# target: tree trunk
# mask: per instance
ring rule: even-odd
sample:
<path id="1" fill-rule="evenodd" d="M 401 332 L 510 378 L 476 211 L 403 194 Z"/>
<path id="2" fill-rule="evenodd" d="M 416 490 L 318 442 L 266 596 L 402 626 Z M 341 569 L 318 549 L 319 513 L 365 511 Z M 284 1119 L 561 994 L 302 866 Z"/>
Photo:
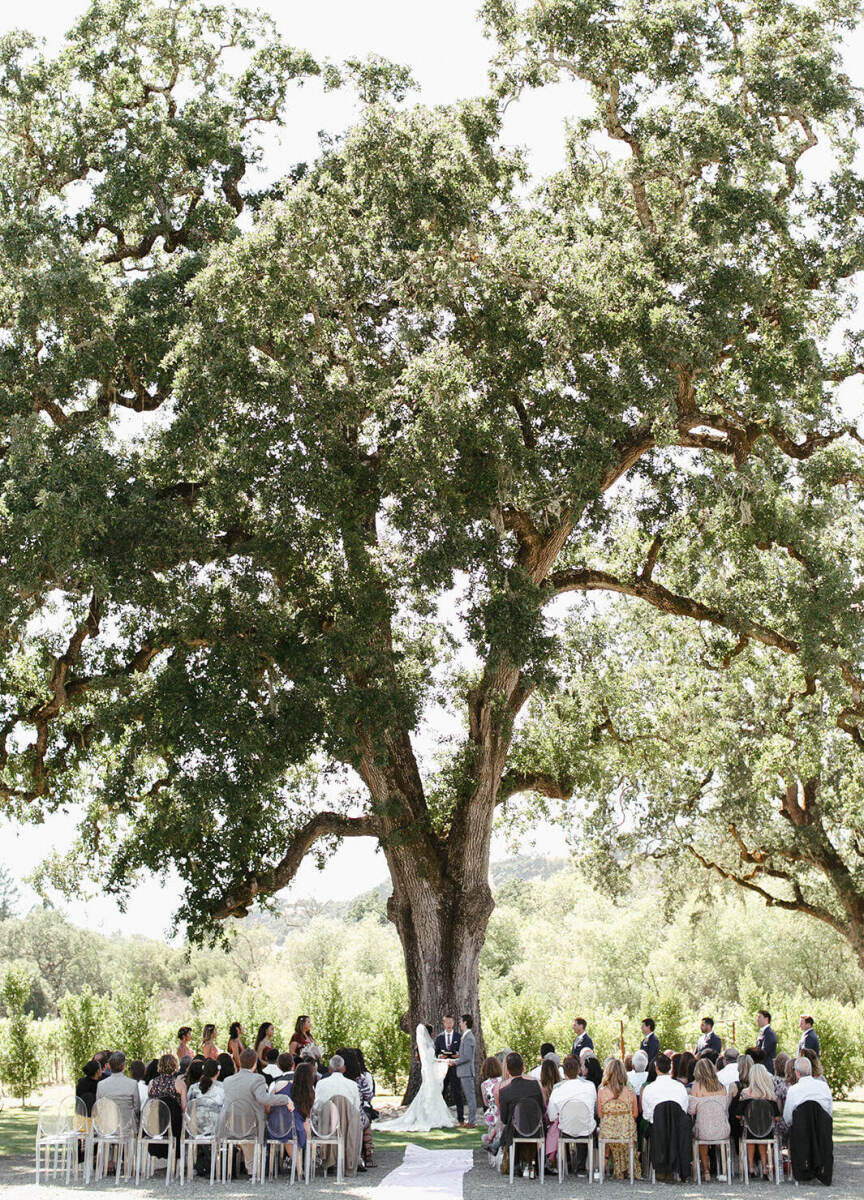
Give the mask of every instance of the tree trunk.
<path id="1" fill-rule="evenodd" d="M 388 915 L 398 931 L 404 955 L 409 997 L 409 1029 L 412 1045 L 412 1066 L 404 1102 L 409 1103 L 419 1087 L 420 1074 L 415 1055 L 417 1025 L 428 1024 L 439 1030 L 443 1015 L 453 1015 L 457 1022 L 463 1014 L 471 1014 L 475 1034 L 478 1068 L 485 1054 L 479 1006 L 479 959 L 489 919 L 494 906 L 488 882 L 488 862 L 481 878 L 466 886 L 448 875 L 435 882 L 421 875 L 409 846 L 387 849 L 394 889 L 387 906 Z"/>

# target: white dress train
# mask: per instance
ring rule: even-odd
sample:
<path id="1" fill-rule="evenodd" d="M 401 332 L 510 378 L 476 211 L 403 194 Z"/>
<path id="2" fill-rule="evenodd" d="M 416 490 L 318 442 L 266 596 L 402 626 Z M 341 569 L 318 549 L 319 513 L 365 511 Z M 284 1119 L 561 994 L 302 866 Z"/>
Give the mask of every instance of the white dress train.
<path id="1" fill-rule="evenodd" d="M 421 1067 L 421 1086 L 413 1101 L 401 1116 L 388 1120 L 375 1122 L 373 1130 L 401 1132 L 424 1132 L 438 1128 L 455 1126 L 455 1120 L 442 1094 L 443 1081 L 452 1061 L 437 1061 L 435 1054 L 434 1045 L 424 1025 L 417 1026 L 417 1044 Z"/>

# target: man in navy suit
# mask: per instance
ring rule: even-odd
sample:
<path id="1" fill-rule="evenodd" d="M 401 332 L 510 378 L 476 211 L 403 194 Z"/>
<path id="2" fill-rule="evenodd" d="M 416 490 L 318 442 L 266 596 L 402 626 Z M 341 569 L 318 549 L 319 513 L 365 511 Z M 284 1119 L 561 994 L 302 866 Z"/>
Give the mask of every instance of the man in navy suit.
<path id="1" fill-rule="evenodd" d="M 820 1054 L 820 1040 L 814 1028 L 814 1020 L 812 1016 L 801 1015 L 799 1025 L 802 1035 L 799 1041 L 798 1048 L 798 1054 L 800 1055 L 802 1050 L 806 1049 L 814 1051 L 818 1057 Z"/>
<path id="2" fill-rule="evenodd" d="M 647 1016 L 642 1023 L 642 1028 L 643 1038 L 640 1047 L 647 1055 L 649 1065 L 656 1059 L 660 1049 L 659 1040 L 654 1031 L 656 1026 L 653 1018 Z"/>
<path id="3" fill-rule="evenodd" d="M 764 1064 L 769 1074 L 773 1074 L 774 1059 L 777 1052 L 777 1037 L 771 1026 L 771 1014 L 766 1010 L 759 1010 L 756 1018 L 759 1029 L 756 1044 L 758 1048 L 762 1050 L 765 1056 Z"/>
<path id="4" fill-rule="evenodd" d="M 572 1048 L 572 1056 L 579 1060 L 582 1050 L 587 1049 L 594 1050 L 594 1044 L 592 1039 L 587 1032 L 587 1023 L 584 1018 L 578 1017 L 573 1021 L 573 1029 L 575 1038 Z"/>
<path id="5" fill-rule="evenodd" d="M 703 1017 L 701 1021 L 701 1035 L 697 1042 L 696 1049 L 696 1056 L 699 1057 L 707 1050 L 715 1051 L 719 1055 L 721 1048 L 721 1040 L 718 1035 L 714 1032 L 714 1019 L 710 1017 Z"/>
<path id="6" fill-rule="evenodd" d="M 455 1027 L 453 1015 L 448 1015 L 443 1018 L 443 1031 L 437 1035 L 434 1042 L 436 1057 L 451 1059 L 454 1065 L 449 1068 L 444 1079 L 443 1091 L 448 1103 L 455 1103 L 458 1123 L 462 1125 L 464 1117 L 464 1098 L 460 1080 L 457 1075 L 455 1063 L 459 1056 L 461 1037 L 460 1033 Z"/>

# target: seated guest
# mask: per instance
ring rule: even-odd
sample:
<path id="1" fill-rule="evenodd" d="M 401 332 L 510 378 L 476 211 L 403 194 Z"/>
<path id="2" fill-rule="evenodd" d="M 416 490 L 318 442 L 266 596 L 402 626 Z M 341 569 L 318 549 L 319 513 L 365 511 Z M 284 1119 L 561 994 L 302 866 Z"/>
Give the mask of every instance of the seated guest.
<path id="1" fill-rule="evenodd" d="M 176 1092 L 184 1109 L 189 1089 L 201 1080 L 205 1064 L 211 1060 L 200 1057 L 196 1057 L 189 1062 L 187 1068 L 179 1072 L 175 1081 Z"/>
<path id="2" fill-rule="evenodd" d="M 660 1047 L 659 1042 L 655 1032 L 656 1024 L 653 1018 L 647 1016 L 642 1022 L 642 1029 L 643 1037 L 640 1048 L 646 1053 L 649 1065 L 658 1056 Z"/>
<path id="3" fill-rule="evenodd" d="M 293 1111 L 293 1103 L 289 1095 L 268 1094 L 266 1080 L 257 1070 L 258 1059 L 254 1050 L 246 1047 L 240 1055 L 241 1069 L 223 1081 L 225 1103 L 226 1107 L 235 1102 L 249 1103 L 258 1116 L 259 1138 L 263 1138 L 266 1121 L 266 1111 L 271 1108 L 284 1105 Z M 251 1176 L 254 1166 L 254 1142 L 242 1143 L 242 1150 L 247 1171 Z"/>
<path id="4" fill-rule="evenodd" d="M 571 1052 L 572 1057 L 579 1058 L 584 1049 L 594 1050 L 594 1044 L 592 1039 L 587 1032 L 587 1021 L 582 1017 L 576 1017 L 573 1022 L 574 1040 Z"/>
<path id="5" fill-rule="evenodd" d="M 577 1100 L 585 1104 L 592 1116 L 596 1113 L 597 1101 L 597 1089 L 591 1081 L 580 1073 L 580 1065 L 573 1055 L 565 1057 L 563 1064 L 564 1078 L 553 1088 L 547 1107 L 547 1114 L 551 1122 L 557 1120 L 564 1105 L 571 1100 Z"/>
<path id="6" fill-rule="evenodd" d="M 315 1105 L 321 1104 L 332 1099 L 336 1095 L 341 1095 L 346 1097 L 353 1108 L 361 1110 L 361 1102 L 359 1089 L 356 1082 L 346 1077 L 346 1067 L 344 1058 L 339 1055 L 334 1055 L 329 1062 L 330 1075 L 318 1081 L 315 1087 Z"/>
<path id="7" fill-rule="evenodd" d="M 694 1055 L 688 1051 L 684 1051 L 678 1057 L 677 1072 L 673 1070 L 673 1075 L 687 1087 L 692 1085 L 694 1078 L 696 1059 Z"/>
<path id="8" fill-rule="evenodd" d="M 641 1178 L 641 1165 L 635 1152 L 636 1130 L 636 1119 L 638 1115 L 638 1102 L 636 1094 L 628 1083 L 623 1064 L 619 1059 L 613 1058 L 607 1061 L 600 1088 L 597 1093 L 597 1110 L 600 1118 L 598 1138 L 608 1143 L 606 1149 L 611 1152 L 613 1160 L 613 1179 L 629 1178 L 630 1151 L 626 1143 L 634 1143 L 634 1178 Z M 605 1164 L 600 1162 L 601 1173 L 605 1168 Z"/>
<path id="9" fill-rule="evenodd" d="M 671 1076 L 671 1062 L 667 1056 L 658 1054 L 654 1061 L 657 1074 L 654 1083 L 646 1083 L 641 1092 L 642 1114 L 646 1122 L 652 1122 L 654 1110 L 657 1105 L 666 1101 L 674 1101 L 679 1104 L 685 1114 L 689 1111 L 689 1098 L 685 1087 Z"/>
<path id="10" fill-rule="evenodd" d="M 340 1048 L 337 1054 L 344 1059 L 345 1067 L 345 1076 L 354 1082 L 360 1095 L 361 1103 L 362 1147 L 363 1165 L 368 1168 L 374 1166 L 373 1159 L 373 1144 L 370 1112 L 371 1108 L 372 1094 L 361 1068 L 359 1052 L 353 1048 Z"/>
<path id="11" fill-rule="evenodd" d="M 194 1105 L 198 1135 L 211 1136 L 217 1131 L 225 1097 L 223 1084 L 219 1080 L 220 1068 L 219 1063 L 207 1059 L 203 1064 L 199 1079 L 188 1087 L 186 1105 Z M 201 1146 L 197 1149 L 195 1164 L 196 1175 L 209 1178 L 211 1165 L 210 1160 L 211 1146 Z"/>
<path id="12" fill-rule="evenodd" d="M 648 1063 L 647 1054 L 641 1050 L 637 1050 L 632 1057 L 632 1068 L 627 1074 L 627 1079 L 628 1083 L 638 1097 L 648 1078 Z"/>
<path id="13" fill-rule="evenodd" d="M 824 1077 L 814 1077 L 812 1065 L 808 1057 L 800 1056 L 794 1062 L 795 1083 L 789 1086 L 783 1110 L 783 1118 L 787 1126 L 791 1126 L 793 1113 L 798 1105 L 810 1100 L 816 1100 L 829 1116 L 833 1116 L 833 1101 L 830 1089 Z"/>
<path id="14" fill-rule="evenodd" d="M 207 1024 L 203 1027 L 201 1054 L 205 1059 L 217 1060 L 220 1052 L 215 1040 L 217 1031 L 215 1024 Z"/>
<path id="15" fill-rule="evenodd" d="M 542 1116 L 544 1110 L 543 1095 L 538 1081 L 524 1078 L 524 1061 L 519 1053 L 513 1052 L 507 1056 L 507 1070 L 510 1077 L 510 1082 L 499 1090 L 499 1102 L 502 1127 L 502 1145 L 510 1146 L 514 1135 L 513 1121 L 517 1105 L 523 1101 L 534 1100 Z M 523 1164 L 534 1164 L 534 1152 L 531 1146 L 520 1144 L 516 1147 Z"/>
<path id="16" fill-rule="evenodd" d="M 820 1043 L 819 1038 L 814 1028 L 814 1020 L 812 1016 L 801 1015 L 799 1022 L 799 1027 L 801 1034 L 798 1045 L 799 1056 L 806 1050 L 812 1050 L 818 1057 L 820 1054 Z"/>
<path id="17" fill-rule="evenodd" d="M 360 1070 L 360 1075 L 358 1079 L 358 1084 L 361 1088 L 361 1096 L 368 1094 L 370 1098 L 369 1103 L 370 1109 L 376 1093 L 376 1086 L 374 1077 L 372 1073 L 368 1068 L 361 1048 L 355 1048 L 355 1052 Z M 371 1114 L 373 1119 L 377 1119 L 377 1113 Z"/>
<path id="18" fill-rule="evenodd" d="M 747 1047 L 744 1054 L 749 1057 L 753 1064 L 758 1064 L 765 1065 L 766 1061 L 766 1056 L 764 1050 L 758 1046 Z"/>
<path id="19" fill-rule="evenodd" d="M 229 1030 L 229 1040 L 227 1046 L 227 1052 L 231 1055 L 235 1068 L 239 1070 L 239 1058 L 240 1054 L 244 1048 L 242 1024 L 238 1021 L 231 1022 Z"/>
<path id="20" fill-rule="evenodd" d="M 301 1161 L 298 1165 L 298 1170 L 302 1162 L 302 1153 L 306 1145 L 309 1118 L 315 1102 L 315 1073 L 313 1065 L 307 1061 L 297 1067 L 290 1079 L 278 1080 L 272 1084 L 270 1090 L 281 1095 L 291 1096 L 294 1107 L 294 1127 L 298 1148 L 301 1153 Z M 287 1053 L 283 1056 L 293 1062 L 293 1056 Z M 286 1139 L 286 1146 L 290 1139 Z"/>
<path id="21" fill-rule="evenodd" d="M 819 1078 L 824 1077 L 824 1072 L 819 1057 L 813 1050 L 805 1049 L 797 1056 L 807 1058 L 811 1064 L 813 1078 Z"/>
<path id="22" fill-rule="evenodd" d="M 224 1085 L 224 1081 L 235 1073 L 235 1063 L 232 1055 L 228 1053 L 222 1052 L 216 1060 L 220 1068 L 219 1079 Z"/>
<path id="23" fill-rule="evenodd" d="M 544 1111 L 546 1111 L 554 1087 L 561 1082 L 561 1072 L 553 1057 L 548 1056 L 541 1062 L 540 1076 L 539 1081 L 544 1099 Z"/>
<path id="24" fill-rule="evenodd" d="M 187 1026 L 182 1026 L 178 1031 L 178 1043 L 176 1051 L 176 1056 L 179 1062 L 188 1055 L 191 1059 L 193 1052 L 191 1048 L 192 1028 Z"/>
<path id="25" fill-rule="evenodd" d="M 84 1101 L 87 1113 L 91 1112 L 96 1099 L 98 1085 L 102 1071 L 101 1064 L 93 1058 L 84 1065 L 82 1077 L 76 1082 L 75 1095 Z"/>
<path id="26" fill-rule="evenodd" d="M 770 1108 L 773 1112 L 773 1122 L 775 1122 L 780 1112 L 774 1087 L 773 1077 L 762 1063 L 754 1063 L 750 1069 L 747 1083 L 740 1095 L 740 1117 L 746 1127 L 750 1127 L 751 1132 L 757 1136 L 768 1136 L 762 1131 L 769 1127 L 761 1112 L 758 1120 L 748 1119 L 752 1109 L 758 1104 L 761 1111 Z M 763 1177 L 771 1177 L 772 1162 L 769 1169 L 769 1146 L 761 1143 L 758 1147 L 760 1157 Z M 751 1143 L 747 1145 L 748 1170 L 752 1173 L 754 1169 L 754 1158 L 756 1147 Z"/>
<path id="27" fill-rule="evenodd" d="M 598 1059 L 592 1052 L 586 1052 L 581 1058 L 581 1067 L 583 1076 L 593 1084 L 595 1088 L 599 1087 L 602 1081 L 603 1071 Z"/>
<path id="28" fill-rule="evenodd" d="M 695 1053 L 697 1057 L 701 1057 L 706 1050 L 712 1050 L 719 1055 L 721 1049 L 721 1041 L 718 1035 L 714 1031 L 714 1021 L 713 1017 L 703 1017 L 700 1024 L 701 1035 L 697 1042 Z"/>
<path id="29" fill-rule="evenodd" d="M 164 1054 L 158 1061 L 157 1074 L 148 1087 L 148 1096 L 168 1102 L 175 1102 L 181 1110 L 185 1108 L 186 1090 L 184 1082 L 177 1079 L 178 1064 L 177 1060 L 172 1054 Z"/>
<path id="30" fill-rule="evenodd" d="M 263 1022 L 259 1027 L 254 1046 L 258 1058 L 259 1068 L 262 1072 L 268 1063 L 267 1054 L 272 1048 L 272 1039 L 274 1035 L 274 1027 L 272 1023 L 267 1022 Z"/>
<path id="31" fill-rule="evenodd" d="M 553 1059 L 556 1066 L 560 1068 L 560 1060 L 556 1054 L 554 1045 L 548 1042 L 541 1044 L 540 1050 L 540 1063 L 534 1068 L 526 1074 L 526 1078 L 536 1079 L 539 1083 L 541 1074 L 543 1063 L 547 1058 Z"/>
<path id="32" fill-rule="evenodd" d="M 695 1063 L 694 1080 L 689 1099 L 689 1110 L 694 1119 L 693 1140 L 711 1142 L 722 1142 L 730 1137 L 729 1110 L 729 1094 L 719 1079 L 713 1064 L 704 1056 Z M 706 1181 L 710 1179 L 709 1146 L 699 1145 L 703 1177 Z M 718 1159 L 717 1179 L 719 1179 L 720 1163 Z"/>
<path id="33" fill-rule="evenodd" d="M 779 1083 L 785 1081 L 785 1077 L 786 1069 L 791 1057 L 785 1052 L 780 1052 L 775 1056 L 774 1065 L 774 1072 L 775 1092 Z"/>
<path id="34" fill-rule="evenodd" d="M 739 1053 L 737 1049 L 733 1047 L 728 1047 L 724 1054 L 718 1062 L 718 1077 L 727 1089 L 731 1089 L 732 1084 L 738 1081 L 738 1065 Z"/>
<path id="35" fill-rule="evenodd" d="M 284 1073 L 278 1065 L 279 1052 L 272 1046 L 265 1052 L 266 1064 L 263 1069 L 262 1073 L 268 1081 L 268 1084 Z"/>
<path id="36" fill-rule="evenodd" d="M 142 1060 L 133 1060 L 129 1067 L 129 1072 L 130 1078 L 138 1084 L 139 1092 L 139 1096 L 142 1108 L 147 1098 L 148 1093 L 147 1089 L 148 1085 L 144 1082 L 146 1074 L 146 1067 Z"/>
<path id="37" fill-rule="evenodd" d="M 107 1098 L 121 1103 L 128 1102 L 133 1108 L 136 1120 L 140 1116 L 141 1106 L 140 1093 L 137 1082 L 125 1075 L 126 1057 L 125 1052 L 117 1051 L 111 1054 L 108 1064 L 110 1069 L 110 1075 L 102 1077 L 97 1084 L 96 1093 L 96 1099 Z"/>
<path id="38" fill-rule="evenodd" d="M 294 1060 L 292 1055 L 288 1052 L 280 1052 L 277 1057 L 275 1065 L 278 1073 L 270 1076 L 268 1086 L 270 1091 L 277 1090 L 277 1086 L 292 1080 L 294 1075 Z M 265 1077 L 269 1074 L 265 1069 Z"/>
<path id="39" fill-rule="evenodd" d="M 112 1051 L 107 1050 L 103 1050 L 96 1053 L 93 1057 L 100 1064 L 101 1072 L 100 1078 L 105 1078 L 109 1077 L 111 1073 L 109 1063 Z"/>
<path id="40" fill-rule="evenodd" d="M 481 1136 L 482 1143 L 488 1149 L 500 1135 L 500 1126 L 498 1102 L 498 1094 L 503 1078 L 503 1069 L 497 1057 L 487 1057 L 482 1065 L 479 1079 L 482 1102 L 484 1106 L 483 1121 L 485 1128 Z"/>

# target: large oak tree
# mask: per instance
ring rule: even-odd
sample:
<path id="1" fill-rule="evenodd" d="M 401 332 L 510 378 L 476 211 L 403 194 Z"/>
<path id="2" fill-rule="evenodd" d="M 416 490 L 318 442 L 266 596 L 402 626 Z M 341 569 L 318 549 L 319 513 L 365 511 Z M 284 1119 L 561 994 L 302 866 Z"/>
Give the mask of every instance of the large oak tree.
<path id="1" fill-rule="evenodd" d="M 641 596 L 665 611 L 789 653 L 836 656 L 830 627 L 807 623 L 820 604 L 779 603 L 788 555 L 778 540 L 717 574 L 705 522 L 730 522 L 765 477 L 794 492 L 808 463 L 824 463 L 824 482 L 862 470 L 834 393 L 859 368 L 855 345 L 829 352 L 829 335 L 849 319 L 852 278 L 862 265 L 861 182 L 851 166 L 861 107 L 837 54 L 854 10 L 841 3 L 541 0 L 524 11 L 490 0 L 485 16 L 500 45 L 492 96 L 446 108 L 403 107 L 390 97 L 406 80 L 379 62 L 356 67 L 365 103 L 355 128 L 265 195 L 244 184 L 260 122 L 281 120 L 289 83 L 318 68 L 242 15 L 192 4 L 115 0 L 95 5 L 53 60 L 19 36 L 2 45 L 2 291 L 0 295 L 2 790 L 8 810 L 27 820 L 82 802 L 81 850 L 110 846 L 106 885 L 121 893 L 140 871 L 178 870 L 185 883 L 181 913 L 193 936 L 285 888 L 304 858 L 350 836 L 376 840 L 394 886 L 387 909 L 404 945 L 412 1022 L 435 1019 L 445 1005 L 477 1013 L 477 962 L 492 904 L 487 867 L 495 813 L 517 794 L 566 795 L 572 772 L 513 733 L 532 692 L 555 689 L 560 596 L 597 590 Z M 570 131 L 566 168 L 528 194 L 520 157 L 500 146 L 501 113 L 516 93 L 564 73 L 583 82 L 586 112 Z M 435 759 L 422 749 L 444 713 L 463 727 Z M 808 180 L 805 155 L 819 144 L 834 157 L 825 178 Z"/>

